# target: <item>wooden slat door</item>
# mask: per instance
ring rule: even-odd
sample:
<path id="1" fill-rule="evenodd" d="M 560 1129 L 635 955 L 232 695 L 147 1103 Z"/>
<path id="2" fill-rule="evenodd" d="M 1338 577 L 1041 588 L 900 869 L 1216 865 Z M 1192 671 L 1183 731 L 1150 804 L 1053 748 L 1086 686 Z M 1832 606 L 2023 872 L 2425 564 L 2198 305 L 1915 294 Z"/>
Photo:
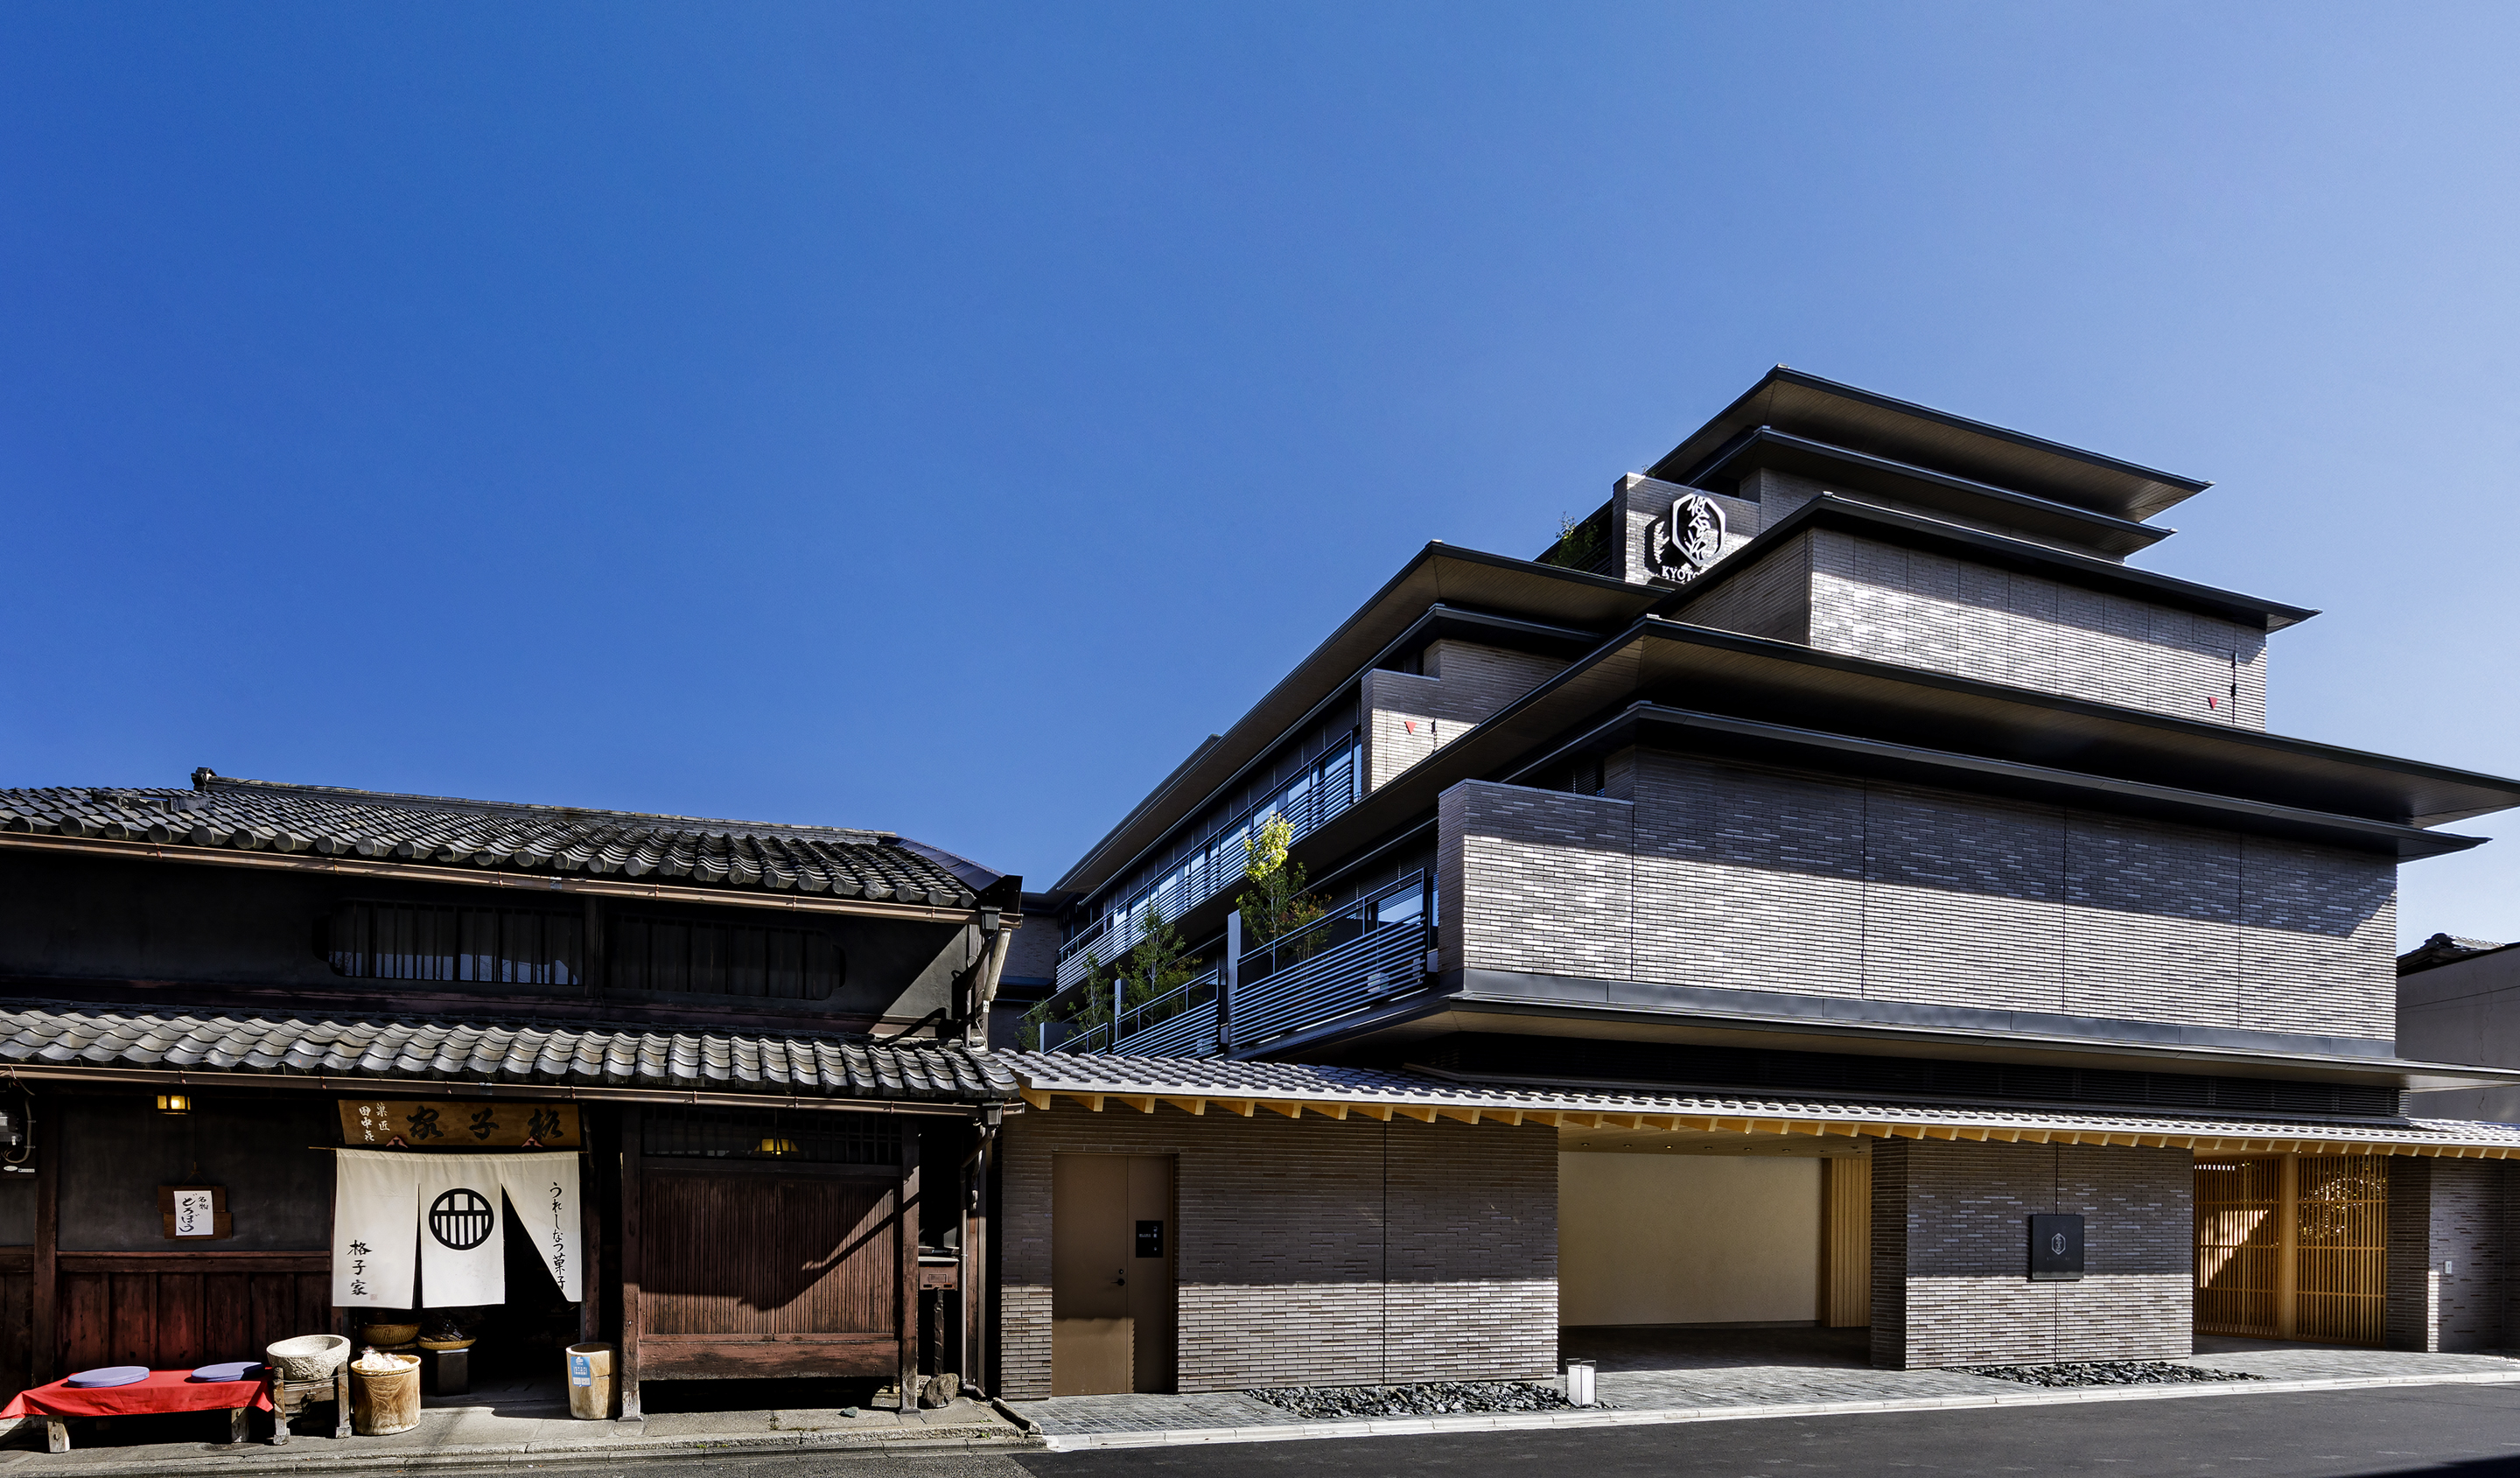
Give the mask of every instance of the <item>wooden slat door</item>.
<path id="1" fill-rule="evenodd" d="M 900 1371 L 902 1344 L 899 1182 L 896 1172 L 725 1170 L 650 1159 L 645 1165 L 640 1192 L 638 1329 L 641 1379 L 723 1376 L 895 1376 Z"/>

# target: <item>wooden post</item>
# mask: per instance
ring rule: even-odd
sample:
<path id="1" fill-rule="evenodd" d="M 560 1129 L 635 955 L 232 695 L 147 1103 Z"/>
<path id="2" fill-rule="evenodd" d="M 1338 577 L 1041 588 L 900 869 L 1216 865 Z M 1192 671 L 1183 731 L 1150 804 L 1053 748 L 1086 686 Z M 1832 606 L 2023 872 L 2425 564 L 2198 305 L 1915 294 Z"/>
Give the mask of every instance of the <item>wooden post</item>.
<path id="1" fill-rule="evenodd" d="M 641 1255 L 641 1218 L 643 1133 L 643 1109 L 635 1103 L 624 1108 L 620 1116 L 621 1280 L 622 1318 L 621 1340 L 616 1375 L 620 1400 L 620 1421 L 641 1420 L 639 1338 L 641 1325 L 640 1281 L 644 1270 Z"/>
<path id="2" fill-rule="evenodd" d="M 917 1408 L 919 1321 L 920 1144 L 916 1120 L 905 1117 L 901 1132 L 900 1182 L 897 1209 L 898 1240 L 898 1305 L 896 1324 L 900 1335 L 898 1411 L 909 1412 Z"/>
<path id="3" fill-rule="evenodd" d="M 579 1341 L 586 1344 L 601 1340 L 602 1221 L 596 1157 L 591 1150 L 581 1150 L 581 1231 L 580 1253 L 581 1297 Z"/>
<path id="4" fill-rule="evenodd" d="M 2277 1219 L 2279 1239 L 2275 1301 L 2276 1338 L 2289 1340 L 2297 1335 L 2296 1306 L 2298 1301 L 2298 1226 L 2299 1155 L 2289 1153 L 2279 1156 Z"/>
<path id="5" fill-rule="evenodd" d="M 47 1094 L 39 1102 L 30 1094 L 29 1102 L 34 1105 L 33 1142 L 37 1178 L 30 1285 L 30 1318 L 29 1383 L 40 1385 L 59 1378 L 60 1342 L 58 1320 L 58 1245 L 60 1132 L 57 1120 L 60 1099 Z M 62 1444 L 55 1451 L 67 1451 L 66 1434 Z M 51 1430 L 64 1432 L 57 1421 Z"/>
<path id="6" fill-rule="evenodd" d="M 974 1147 L 965 1163 L 965 1181 L 960 1208 L 962 1221 L 961 1265 L 958 1274 L 959 1349 L 958 1369 L 966 1389 L 982 1389 L 986 1363 L 982 1360 L 985 1258 L 985 1221 L 983 1204 L 990 1129 L 983 1122 L 973 1122 Z"/>

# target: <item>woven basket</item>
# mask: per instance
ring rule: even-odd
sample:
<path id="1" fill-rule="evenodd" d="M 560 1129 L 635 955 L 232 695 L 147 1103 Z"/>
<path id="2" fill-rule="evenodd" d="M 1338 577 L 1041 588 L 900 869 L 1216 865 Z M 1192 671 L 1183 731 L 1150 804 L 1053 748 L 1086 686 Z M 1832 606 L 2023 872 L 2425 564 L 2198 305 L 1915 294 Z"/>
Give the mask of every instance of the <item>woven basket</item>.
<path id="1" fill-rule="evenodd" d="M 330 1381 L 350 1354 L 350 1341 L 342 1336 L 326 1334 L 303 1336 L 281 1341 L 266 1347 L 266 1357 L 281 1380 L 291 1382 Z"/>
<path id="2" fill-rule="evenodd" d="M 382 1348 L 399 1347 L 413 1343 L 420 1330 L 419 1323 L 374 1323 L 363 1326 L 364 1343 Z"/>

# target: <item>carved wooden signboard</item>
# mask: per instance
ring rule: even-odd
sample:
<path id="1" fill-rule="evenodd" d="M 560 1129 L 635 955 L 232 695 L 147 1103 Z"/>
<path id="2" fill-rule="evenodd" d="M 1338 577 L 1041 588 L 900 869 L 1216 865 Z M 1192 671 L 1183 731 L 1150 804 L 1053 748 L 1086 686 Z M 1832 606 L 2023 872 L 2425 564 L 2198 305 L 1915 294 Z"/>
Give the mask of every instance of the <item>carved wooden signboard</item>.
<path id="1" fill-rule="evenodd" d="M 579 1112 L 576 1104 L 509 1100 L 403 1100 L 363 1098 L 338 1100 L 344 1144 L 357 1147 L 454 1150 L 506 1147 L 570 1149 L 582 1147 Z"/>

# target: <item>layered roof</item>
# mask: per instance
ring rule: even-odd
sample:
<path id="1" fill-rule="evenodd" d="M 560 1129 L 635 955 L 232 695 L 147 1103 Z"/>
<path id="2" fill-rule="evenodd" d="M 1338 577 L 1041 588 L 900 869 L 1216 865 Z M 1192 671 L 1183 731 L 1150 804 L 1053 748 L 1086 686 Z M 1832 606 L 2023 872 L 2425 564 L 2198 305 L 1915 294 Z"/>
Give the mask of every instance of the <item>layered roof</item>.
<path id="1" fill-rule="evenodd" d="M 1650 468 L 1648 476 L 1689 484 L 1740 434 L 1762 425 L 1886 461 L 1927 468 L 1960 478 L 2138 523 L 2211 486 L 2208 481 L 2171 473 L 1854 387 L 1779 366 Z"/>
<path id="2" fill-rule="evenodd" d="M 843 1037 L 580 1030 L 492 1021 L 120 1012 L 48 1003 L 0 1003 L 0 1062 L 24 1075 L 55 1069 L 208 1083 L 227 1077 L 338 1080 L 370 1089 L 384 1081 L 489 1089 L 562 1089 L 547 1097 L 647 1097 L 651 1091 L 701 1097 L 996 1102 L 1013 1097 L 1013 1080 L 990 1054 L 954 1046 Z"/>
<path id="3" fill-rule="evenodd" d="M 209 862 L 303 855 L 492 872 L 670 879 L 680 886 L 741 894 L 780 893 L 914 905 L 931 909 L 968 909 L 1003 876 L 958 857 L 882 831 L 722 820 L 400 794 L 234 779 L 202 770 L 190 790 L 123 787 L 58 787 L 0 790 L 0 832 L 63 841 L 97 840 L 151 843 L 158 856 Z"/>

